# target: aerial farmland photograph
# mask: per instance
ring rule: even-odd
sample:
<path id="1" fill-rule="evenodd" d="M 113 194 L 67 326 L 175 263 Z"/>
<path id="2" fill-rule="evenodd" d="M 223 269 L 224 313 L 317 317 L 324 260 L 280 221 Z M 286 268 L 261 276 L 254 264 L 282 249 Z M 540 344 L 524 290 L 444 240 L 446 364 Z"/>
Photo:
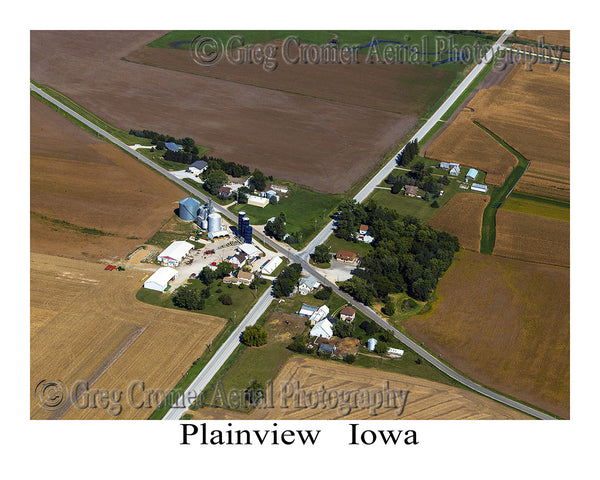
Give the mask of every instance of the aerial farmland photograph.
<path id="1" fill-rule="evenodd" d="M 370 420 L 571 420 L 570 231 L 570 30 L 215 30 L 30 30 L 29 104 L 30 131 L 29 226 L 30 231 L 29 418 L 33 420 L 126 420 L 225 421 Z"/>

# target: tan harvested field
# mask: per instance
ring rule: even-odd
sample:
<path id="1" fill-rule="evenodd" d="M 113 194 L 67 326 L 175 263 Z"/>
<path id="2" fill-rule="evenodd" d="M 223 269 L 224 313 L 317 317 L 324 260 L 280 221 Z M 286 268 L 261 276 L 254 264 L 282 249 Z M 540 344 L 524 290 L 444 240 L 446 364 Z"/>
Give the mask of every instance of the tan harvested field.
<path id="1" fill-rule="evenodd" d="M 146 419 L 153 409 L 131 407 L 126 394 L 131 381 L 144 381 L 147 389 L 170 390 L 203 352 L 206 346 L 223 327 L 225 321 L 215 317 L 155 307 L 136 301 L 135 294 L 144 279 L 152 273 L 153 268 L 127 265 L 125 272 L 105 271 L 100 264 L 54 256 L 31 253 L 31 288 L 30 371 L 31 399 L 30 414 L 32 419 L 85 418 L 107 419 L 111 418 Z M 122 391 L 122 412 L 114 418 L 104 408 L 81 408 L 71 403 L 63 403 L 64 408 L 54 411 L 46 411 L 39 406 L 35 394 L 36 385 L 42 381 L 62 381 L 68 390 L 78 381 L 88 381 L 90 390 Z M 135 391 L 135 405 L 140 398 L 139 391 Z M 84 406 L 86 396 L 81 396 L 80 405 Z"/>
<path id="2" fill-rule="evenodd" d="M 497 390 L 564 418 L 570 418 L 570 384 L 569 269 L 560 267 L 526 262 L 462 250 L 439 284 L 437 291 L 438 299 L 429 313 L 411 318 L 404 323 L 407 331 L 433 352 L 473 379 Z"/>
<path id="3" fill-rule="evenodd" d="M 443 420 L 512 419 L 527 419 L 525 415 L 472 392 L 423 379 L 353 366 L 325 360 L 296 356 L 288 361 L 273 383 L 273 403 L 268 408 L 256 409 L 249 414 L 217 408 L 204 408 L 192 413 L 194 419 L 296 420 L 323 420 L 327 419 L 362 420 L 406 419 L 419 420 L 439 419 Z M 390 394 L 388 404 L 384 403 L 380 409 L 372 408 L 378 403 L 374 393 L 385 391 L 386 387 L 390 390 L 409 392 L 396 395 L 397 401 L 395 405 Z M 323 407 L 322 401 L 316 408 L 310 408 L 310 394 L 314 399 L 324 386 L 327 393 L 325 399 L 332 399 Z M 360 391 L 360 397 L 341 397 L 345 392 Z M 344 406 L 342 398 L 348 402 Z M 304 393 L 307 399 L 305 404 Z"/>
<path id="4" fill-rule="evenodd" d="M 493 254 L 522 260 L 561 266 L 570 267 L 570 222 L 553 218 L 512 211 L 504 209 L 498 209 L 496 216 L 496 239 Z"/>
<path id="5" fill-rule="evenodd" d="M 380 160 L 383 154 L 404 137 L 418 121 L 417 114 L 404 115 L 338 102 L 160 68 L 119 60 L 164 33 L 148 31 L 33 31 L 31 35 L 31 76 L 35 81 L 51 86 L 109 123 L 121 129 L 148 129 L 171 134 L 178 138 L 190 135 L 197 144 L 212 148 L 209 154 L 261 169 L 266 174 L 308 186 L 322 192 L 345 192 Z M 341 84 L 335 86 L 342 92 L 346 86 Z"/>
<path id="6" fill-rule="evenodd" d="M 358 63 L 353 65 L 327 64 L 301 64 L 291 65 L 279 59 L 277 68 L 270 72 L 255 64 L 236 65 L 223 61 L 209 68 L 198 65 L 194 62 L 188 50 L 177 50 L 162 48 L 144 47 L 127 55 L 127 60 L 143 64 L 251 85 L 280 90 L 343 103 L 377 109 L 390 112 L 419 115 L 424 113 L 424 106 L 432 96 L 437 98 L 443 96 L 445 88 L 455 77 L 454 71 L 411 64 L 397 65 L 366 63 L 366 55 L 357 55 Z M 281 41 L 269 42 L 281 49 Z M 427 77 L 427 82 L 419 81 Z M 406 89 L 407 83 L 412 88 Z"/>
<path id="7" fill-rule="evenodd" d="M 547 44 L 570 47 L 570 30 L 517 30 L 516 36 L 527 40 L 540 41 L 540 37 L 544 37 L 544 43 Z"/>
<path id="8" fill-rule="evenodd" d="M 184 193 L 173 184 L 123 152 L 80 128 L 48 106 L 32 97 L 30 103 L 31 125 L 31 189 L 30 198 L 31 220 L 31 251 L 91 260 L 106 259 L 117 259 L 126 255 L 138 245 L 143 243 L 172 215 Z M 81 228 L 100 230 L 99 234 L 85 233 Z"/>
<path id="9" fill-rule="evenodd" d="M 479 251 L 481 238 L 481 228 L 483 212 L 489 201 L 490 196 L 472 193 L 462 193 L 456 195 L 433 217 L 426 223 L 439 230 L 445 231 L 458 237 L 461 247 L 470 250 Z"/>
<path id="10" fill-rule="evenodd" d="M 531 161 L 530 167 L 517 186 L 518 191 L 569 201 L 570 181 L 570 68 L 563 65 L 556 71 L 551 71 L 550 66 L 537 64 L 529 72 L 521 66 L 514 67 L 500 86 L 479 91 L 450 127 L 446 129 L 427 151 L 428 157 L 470 165 L 488 172 L 485 182 L 496 185 L 503 181 L 517 161 L 490 136 L 471 122 L 476 121 L 480 122 Z"/>

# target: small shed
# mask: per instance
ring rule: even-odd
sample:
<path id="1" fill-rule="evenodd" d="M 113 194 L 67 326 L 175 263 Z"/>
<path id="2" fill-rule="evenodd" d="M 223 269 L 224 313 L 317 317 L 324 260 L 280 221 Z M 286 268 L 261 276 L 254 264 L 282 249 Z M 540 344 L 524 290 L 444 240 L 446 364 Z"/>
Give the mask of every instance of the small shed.
<path id="1" fill-rule="evenodd" d="M 318 350 L 318 354 L 322 354 L 329 355 L 333 354 L 335 351 L 335 345 L 331 345 L 326 343 L 321 343 L 319 346 Z"/>
<path id="2" fill-rule="evenodd" d="M 310 305 L 304 304 L 303 304 L 300 310 L 299 309 L 298 315 L 310 317 L 311 316 L 317 311 L 318 307 Z"/>

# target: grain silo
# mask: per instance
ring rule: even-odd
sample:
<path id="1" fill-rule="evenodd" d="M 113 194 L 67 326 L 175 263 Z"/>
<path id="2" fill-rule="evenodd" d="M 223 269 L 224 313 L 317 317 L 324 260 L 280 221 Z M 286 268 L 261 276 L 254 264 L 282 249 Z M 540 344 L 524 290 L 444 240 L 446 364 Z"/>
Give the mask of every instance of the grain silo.
<path id="1" fill-rule="evenodd" d="M 238 215 L 238 230 L 237 232 L 239 237 L 244 237 L 244 227 L 243 220 L 246 215 L 245 211 L 240 211 Z"/>
<path id="2" fill-rule="evenodd" d="M 253 228 L 250 226 L 246 226 L 244 232 L 244 243 L 252 244 L 252 234 Z"/>
<path id="3" fill-rule="evenodd" d="M 208 232 L 211 233 L 221 231 L 221 218 L 220 214 L 216 213 L 212 213 L 208 215 Z"/>
<path id="4" fill-rule="evenodd" d="M 367 347 L 369 351 L 374 351 L 377 344 L 377 340 L 374 338 L 369 338 L 367 342 Z"/>
<path id="5" fill-rule="evenodd" d="M 182 199 L 179 203 L 179 218 L 184 221 L 192 221 L 196 219 L 200 205 L 200 203 L 197 199 L 190 197 Z"/>

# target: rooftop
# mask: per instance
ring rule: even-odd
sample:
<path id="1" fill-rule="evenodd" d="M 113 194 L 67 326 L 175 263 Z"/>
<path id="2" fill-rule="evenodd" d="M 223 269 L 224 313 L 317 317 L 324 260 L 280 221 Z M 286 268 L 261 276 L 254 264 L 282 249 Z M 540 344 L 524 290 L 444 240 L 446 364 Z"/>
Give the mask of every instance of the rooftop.
<path id="1" fill-rule="evenodd" d="M 176 152 L 180 151 L 183 147 L 182 146 L 172 142 L 166 142 L 164 147 L 171 151 Z"/>

